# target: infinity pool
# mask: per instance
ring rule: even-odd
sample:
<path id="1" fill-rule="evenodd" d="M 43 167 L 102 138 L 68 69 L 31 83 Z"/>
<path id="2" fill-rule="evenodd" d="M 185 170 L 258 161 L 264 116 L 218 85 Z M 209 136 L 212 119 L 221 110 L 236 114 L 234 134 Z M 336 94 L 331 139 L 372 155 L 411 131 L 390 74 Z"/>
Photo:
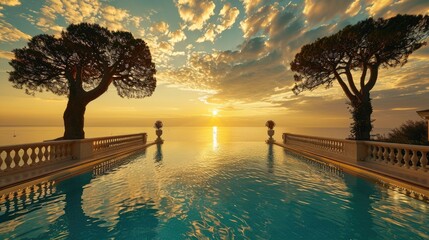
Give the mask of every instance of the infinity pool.
<path id="1" fill-rule="evenodd" d="M 161 146 L 151 146 L 146 150 L 110 165 L 100 165 L 75 177 L 42 185 L 32 191 L 8 200 L 0 199 L 0 239 L 237 239 L 429 239 L 429 205 L 373 182 L 343 172 L 337 169 L 304 158 L 288 152 L 277 146 L 270 146 L 260 142 L 194 142 L 179 142 L 167 142 Z"/>

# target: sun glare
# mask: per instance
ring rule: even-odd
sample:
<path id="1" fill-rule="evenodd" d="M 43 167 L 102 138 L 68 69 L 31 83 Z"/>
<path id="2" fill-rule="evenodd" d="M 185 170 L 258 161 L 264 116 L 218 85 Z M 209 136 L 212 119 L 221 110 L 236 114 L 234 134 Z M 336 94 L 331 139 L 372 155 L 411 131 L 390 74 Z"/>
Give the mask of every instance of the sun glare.
<path id="1" fill-rule="evenodd" d="M 212 110 L 212 116 L 217 116 L 219 112 L 217 109 L 213 109 L 215 110 Z"/>

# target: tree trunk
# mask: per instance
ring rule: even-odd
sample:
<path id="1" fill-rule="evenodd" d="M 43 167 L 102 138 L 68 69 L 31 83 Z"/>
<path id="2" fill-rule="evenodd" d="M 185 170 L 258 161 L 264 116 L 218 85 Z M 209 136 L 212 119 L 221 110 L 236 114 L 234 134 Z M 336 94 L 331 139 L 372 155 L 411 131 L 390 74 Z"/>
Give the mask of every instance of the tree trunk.
<path id="1" fill-rule="evenodd" d="M 355 101 L 351 103 L 352 108 L 351 110 L 353 122 L 351 125 L 351 129 L 352 137 L 357 140 L 370 140 L 370 133 L 372 129 L 372 124 L 371 115 L 373 110 L 372 107 L 371 100 L 368 92 L 359 100 Z"/>
<path id="2" fill-rule="evenodd" d="M 70 97 L 65 111 L 63 117 L 65 130 L 64 134 L 63 139 L 85 139 L 84 124 L 84 116 L 87 104 L 83 100 L 76 97 Z"/>

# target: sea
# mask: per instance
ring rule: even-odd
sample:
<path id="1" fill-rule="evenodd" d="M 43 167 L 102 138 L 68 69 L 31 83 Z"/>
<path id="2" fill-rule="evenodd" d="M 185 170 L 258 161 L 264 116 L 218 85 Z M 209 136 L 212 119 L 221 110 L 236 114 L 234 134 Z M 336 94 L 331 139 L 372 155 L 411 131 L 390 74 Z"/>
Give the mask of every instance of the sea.
<path id="1" fill-rule="evenodd" d="M 262 142 L 268 138 L 266 127 L 220 127 L 216 126 L 208 127 L 167 127 L 163 127 L 163 133 L 162 138 L 166 141 L 179 141 L 200 142 L 213 141 L 215 137 L 217 142 L 234 142 L 241 141 L 245 142 L 252 141 L 260 141 Z M 54 139 L 63 136 L 64 128 L 59 126 L 0 126 L 0 146 L 40 142 Z M 276 127 L 274 137 L 277 141 L 281 141 L 282 137 L 282 133 L 290 133 L 331 138 L 335 138 L 344 139 L 350 137 L 349 128 L 304 128 Z M 91 138 L 129 134 L 144 133 L 148 133 L 148 142 L 156 138 L 154 127 L 85 127 L 86 138 Z M 391 129 L 387 128 L 375 128 L 373 131 L 374 135 L 379 134 L 387 134 Z"/>

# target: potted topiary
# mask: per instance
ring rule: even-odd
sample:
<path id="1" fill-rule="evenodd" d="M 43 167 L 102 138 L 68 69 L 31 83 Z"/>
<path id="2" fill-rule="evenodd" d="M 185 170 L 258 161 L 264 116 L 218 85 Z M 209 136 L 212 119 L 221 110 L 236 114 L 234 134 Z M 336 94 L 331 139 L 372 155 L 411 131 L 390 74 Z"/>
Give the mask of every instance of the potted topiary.
<path id="1" fill-rule="evenodd" d="M 269 128 L 268 129 L 267 133 L 269 137 L 269 139 L 265 142 L 269 143 L 273 143 L 276 141 L 271 137 L 273 136 L 275 132 L 273 128 L 275 127 L 275 122 L 271 120 L 268 120 L 265 125 L 265 126 Z"/>
<path id="2" fill-rule="evenodd" d="M 163 132 L 161 128 L 163 127 L 163 125 L 162 121 L 158 120 L 157 120 L 154 125 L 154 128 L 156 128 L 156 131 L 157 139 L 154 141 L 158 143 L 163 143 L 163 139 L 162 141 L 161 136 Z"/>

